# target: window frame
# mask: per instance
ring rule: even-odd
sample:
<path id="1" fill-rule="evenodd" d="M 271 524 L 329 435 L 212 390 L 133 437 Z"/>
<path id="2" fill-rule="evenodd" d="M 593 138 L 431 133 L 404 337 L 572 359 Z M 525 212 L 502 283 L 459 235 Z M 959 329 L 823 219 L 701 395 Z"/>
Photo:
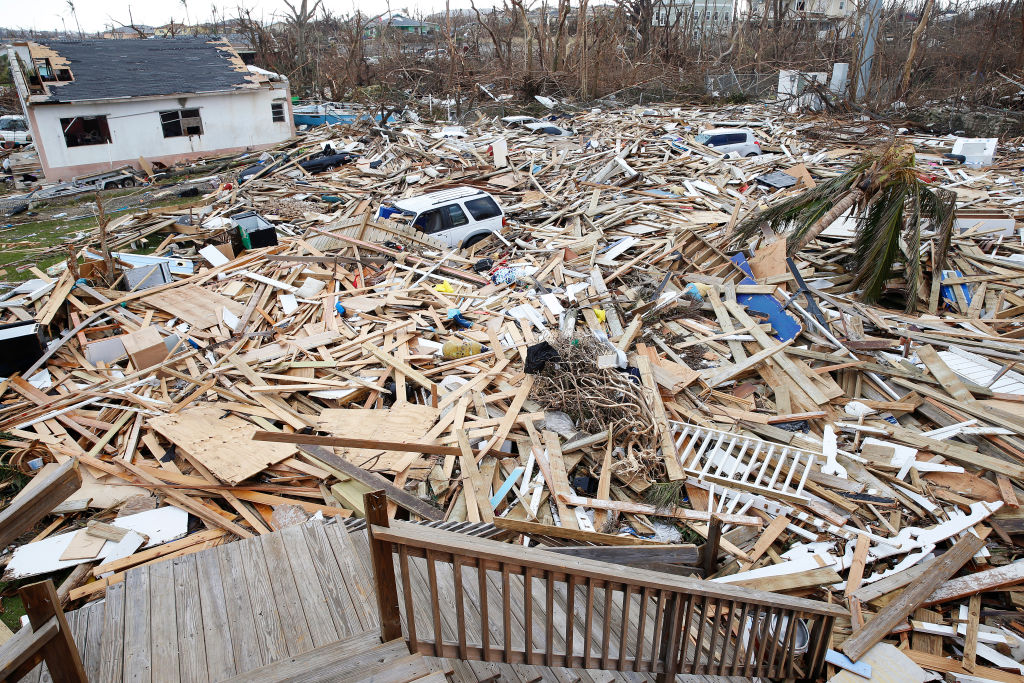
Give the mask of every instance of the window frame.
<path id="1" fill-rule="evenodd" d="M 463 227 L 470 224 L 470 218 L 466 211 L 458 202 L 443 206 L 443 217 L 447 228 L 454 228 Z M 457 211 L 461 216 L 462 222 L 457 224 L 453 211 Z"/>
<path id="2" fill-rule="evenodd" d="M 104 114 L 96 114 L 98 115 L 64 117 L 59 119 L 59 123 L 61 127 L 61 132 L 67 148 L 87 146 L 92 146 L 108 144 L 112 144 L 112 135 L 109 128 L 108 115 Z M 68 136 L 69 132 L 77 121 L 87 122 L 85 121 L 101 120 L 101 125 L 97 126 L 98 132 L 101 137 L 99 140 L 84 142 L 78 137 L 76 142 L 72 143 Z M 79 134 L 79 136 L 84 135 L 84 132 Z"/>
<path id="3" fill-rule="evenodd" d="M 200 108 L 183 108 L 179 109 L 162 111 L 158 112 L 160 119 L 161 128 L 164 138 L 185 137 L 202 136 L 204 132 Z M 198 122 L 198 132 L 192 132 L 193 126 L 186 127 L 185 120 L 194 120 Z M 178 132 L 174 133 L 168 134 L 168 126 L 177 125 Z M 185 112 L 195 112 L 195 116 L 185 116 Z"/>
<path id="4" fill-rule="evenodd" d="M 287 116 L 285 108 L 285 101 L 273 101 L 271 104 L 271 117 L 273 123 L 287 122 Z M 274 110 L 279 109 L 279 113 Z"/>

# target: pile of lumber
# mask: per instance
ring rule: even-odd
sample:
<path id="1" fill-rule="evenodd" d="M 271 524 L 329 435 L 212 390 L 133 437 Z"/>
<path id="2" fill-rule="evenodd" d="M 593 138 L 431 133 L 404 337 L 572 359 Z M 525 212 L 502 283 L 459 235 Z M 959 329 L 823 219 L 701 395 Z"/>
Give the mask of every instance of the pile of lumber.
<path id="1" fill-rule="evenodd" d="M 1020 157 L 1002 157 L 985 170 L 943 165 L 951 139 L 911 136 L 922 170 L 947 178 L 962 210 L 945 271 L 924 278 L 933 291 L 914 314 L 866 304 L 846 289 L 850 228 L 836 224 L 788 264 L 780 237 L 763 234 L 743 252 L 730 251 L 731 229 L 749 213 L 835 176 L 892 132 L 877 124 L 742 108 L 702 110 L 666 106 L 579 114 L 563 122 L 573 137 L 535 136 L 487 118 L 455 134 L 439 125 L 317 129 L 290 146 L 295 156 L 241 184 L 226 181 L 187 209 L 124 215 L 104 229 L 115 272 L 126 266 L 131 245 L 158 236 L 151 255 L 175 262 L 172 282 L 133 290 L 104 268 L 98 232 L 62 273 L 42 273 L 2 301 L 3 322 L 37 321 L 53 340 L 33 366 L 0 383 L 0 428 L 7 464 L 35 477 L 10 505 L 22 525 L 4 537 L 8 580 L 78 567 L 65 591 L 71 601 L 97 598 L 129 568 L 302 522 L 311 515 L 362 516 L 362 494 L 382 488 L 399 518 L 493 523 L 514 543 L 614 547 L 631 538 L 630 562 L 742 586 L 846 603 L 851 621 L 838 626 L 829 661 L 841 668 L 896 657 L 879 642 L 898 644 L 905 666 L 1019 681 L 1024 639 L 1024 560 L 1016 560 L 1024 529 L 1024 371 L 1017 368 L 1024 339 L 1024 249 L 1020 242 Z M 462 251 L 374 213 L 381 201 L 462 185 L 494 193 L 510 220 L 504 232 Z M 698 128 L 751 126 L 763 140 L 762 156 L 733 160 L 695 142 Z M 277 225 L 278 245 L 241 251 L 229 217 L 250 209 Z M 311 176 L 295 164 L 326 143 L 363 156 L 334 172 Z M 664 551 L 665 543 L 705 545 L 700 567 Z M 794 183 L 758 182 L 771 173 L 785 173 Z"/>

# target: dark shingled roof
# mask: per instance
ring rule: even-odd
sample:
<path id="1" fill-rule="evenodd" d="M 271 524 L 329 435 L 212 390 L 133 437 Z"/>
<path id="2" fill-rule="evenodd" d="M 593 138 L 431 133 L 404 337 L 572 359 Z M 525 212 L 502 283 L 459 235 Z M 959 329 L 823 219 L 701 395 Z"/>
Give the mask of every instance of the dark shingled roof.
<path id="1" fill-rule="evenodd" d="M 214 44 L 205 38 L 135 39 L 34 41 L 56 52 L 67 60 L 74 79 L 70 82 L 47 82 L 50 94 L 45 101 L 54 102 L 227 91 L 253 85 L 253 75 L 236 67 L 241 64 L 234 52 L 222 43 Z"/>

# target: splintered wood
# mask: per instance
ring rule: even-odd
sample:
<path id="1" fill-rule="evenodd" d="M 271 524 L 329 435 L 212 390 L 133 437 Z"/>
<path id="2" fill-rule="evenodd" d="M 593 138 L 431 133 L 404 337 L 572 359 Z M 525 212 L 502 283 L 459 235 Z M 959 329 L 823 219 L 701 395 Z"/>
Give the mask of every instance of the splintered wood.
<path id="1" fill-rule="evenodd" d="M 909 314 L 900 268 L 879 306 L 863 303 L 846 268 L 858 225 L 842 217 L 800 252 L 788 255 L 785 236 L 763 233 L 738 246 L 731 233 L 740 218 L 837 177 L 892 131 L 878 123 L 789 114 L 760 106 L 697 110 L 670 106 L 568 114 L 574 137 L 537 136 L 485 116 L 454 138 L 432 123 L 403 123 L 392 132 L 364 124 L 317 129 L 282 146 L 292 158 L 230 189 L 213 190 L 192 209 L 122 215 L 111 227 L 113 249 L 150 235 L 166 238 L 150 257 L 172 264 L 172 282 L 133 289 L 85 259 L 86 282 L 59 269 L 19 287 L 2 302 L 2 322 L 39 322 L 55 342 L 1 385 L 0 429 L 9 465 L 44 478 L 62 463 L 79 462 L 81 489 L 41 488 L 19 533 L 21 542 L 75 533 L 89 518 L 119 527 L 111 509 L 144 505 L 186 511 L 208 528 L 183 538 L 111 556 L 109 540 L 81 530 L 36 564 L 45 568 L 86 562 L 115 584 L 130 567 L 285 527 L 312 515 L 364 515 L 363 494 L 384 489 L 391 517 L 491 524 L 495 536 L 521 545 L 568 546 L 567 562 L 584 547 L 629 545 L 630 565 L 841 603 L 851 614 L 834 625 L 828 661 L 891 661 L 883 641 L 903 645 L 902 666 L 954 672 L 1014 671 L 1024 647 L 1024 562 L 1016 552 L 1024 521 L 1019 498 L 1024 481 L 1024 249 L 1019 236 L 1024 199 L 1020 153 L 1009 148 L 988 168 L 963 167 L 944 157 L 951 139 L 911 135 L 920 171 L 957 194 L 961 210 L 946 255 L 926 224 L 919 252 L 921 285 Z M 490 192 L 504 210 L 504 230 L 464 249 L 422 232 L 404 215 L 377 211 L 395 200 L 465 186 Z M 762 142 L 763 155 L 735 159 L 696 142 L 699 128 L 749 127 Z M 253 210 L 275 226 L 276 244 L 244 251 L 231 216 Z M 327 141 L 362 158 L 331 172 L 310 176 L 289 162 L 315 155 Z M 680 561 L 663 546 L 705 541 L 704 561 Z M 91 584 L 72 593 L 82 600 L 101 596 L 104 587 Z M 779 170 L 796 184 L 764 179 Z"/>

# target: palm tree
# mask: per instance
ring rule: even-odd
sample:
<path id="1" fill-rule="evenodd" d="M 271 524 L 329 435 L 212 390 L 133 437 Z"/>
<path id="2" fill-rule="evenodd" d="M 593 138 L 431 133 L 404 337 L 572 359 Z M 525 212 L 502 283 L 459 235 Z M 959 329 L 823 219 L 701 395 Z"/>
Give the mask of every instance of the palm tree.
<path id="1" fill-rule="evenodd" d="M 932 264 L 933 269 L 941 268 L 949 245 L 955 214 L 956 193 L 929 185 L 915 168 L 914 148 L 906 144 L 892 143 L 883 149 L 867 154 L 847 172 L 821 183 L 814 188 L 753 215 L 743 221 L 737 228 L 738 238 L 749 239 L 765 225 L 777 232 L 790 231 L 787 237 L 787 253 L 792 256 L 808 245 L 826 228 L 850 210 L 857 222 L 853 261 L 855 274 L 851 288 L 863 288 L 862 298 L 867 302 L 877 302 L 893 272 L 894 264 L 904 256 L 908 312 L 915 307 L 920 276 L 920 248 L 922 215 L 930 217 L 931 226 L 940 237 L 936 252 L 939 262 Z"/>

